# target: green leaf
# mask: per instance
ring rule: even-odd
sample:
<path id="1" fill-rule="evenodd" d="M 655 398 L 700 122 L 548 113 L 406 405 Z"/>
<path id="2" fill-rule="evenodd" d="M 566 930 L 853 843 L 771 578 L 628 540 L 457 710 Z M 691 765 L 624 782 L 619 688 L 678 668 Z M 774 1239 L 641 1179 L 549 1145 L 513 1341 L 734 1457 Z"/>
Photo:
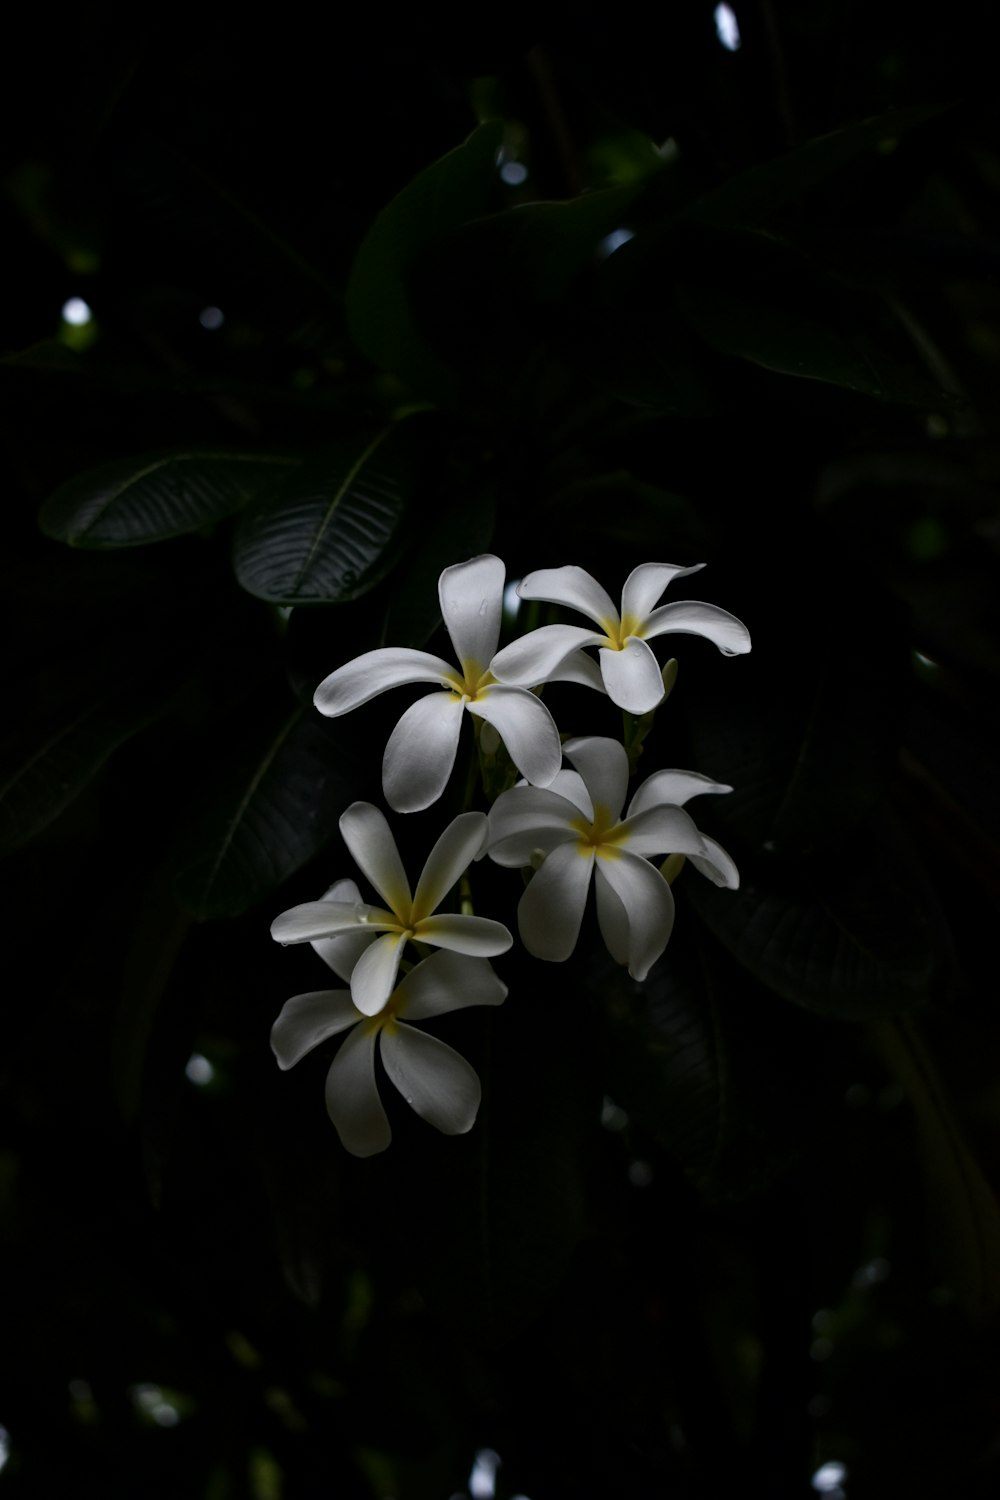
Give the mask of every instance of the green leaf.
<path id="1" fill-rule="evenodd" d="M 907 348 L 898 346 L 898 330 L 893 326 L 879 297 L 836 282 L 820 265 L 770 234 L 714 234 L 697 236 L 683 247 L 675 288 L 675 305 L 684 319 L 715 352 L 748 361 L 778 373 L 834 385 L 881 399 L 934 407 L 954 405 L 955 396 L 906 362 Z"/>
<path id="2" fill-rule="evenodd" d="M 42 505 L 39 520 L 45 534 L 76 547 L 105 549 L 141 545 L 189 533 L 224 518 L 252 500 L 298 463 L 296 459 L 263 454 L 180 451 L 141 455 L 102 466 L 61 484 Z"/>
<path id="3" fill-rule="evenodd" d="M 239 583 L 251 594 L 271 602 L 288 605 L 347 602 L 369 591 L 391 567 L 410 499 L 421 476 L 428 420 L 418 415 L 385 427 L 362 446 L 344 447 L 296 473 L 282 489 L 243 515 L 234 540 L 234 566 Z"/>
<path id="4" fill-rule="evenodd" d="M 912 1021 L 886 1022 L 873 1029 L 873 1036 L 890 1069 L 894 1072 L 912 1105 L 922 1161 L 929 1237 L 934 1255 L 965 1310 L 978 1317 L 993 1315 L 1000 1306 L 1000 1203 L 968 1144 L 952 1110 L 948 1096 L 928 1046 Z"/>
<path id="5" fill-rule="evenodd" d="M 730 835 L 782 856 L 812 856 L 845 846 L 881 801 L 896 766 L 911 686 L 909 622 L 905 611 L 858 559 L 851 558 L 850 575 L 855 607 L 846 607 L 844 560 L 837 550 L 797 535 L 787 543 L 793 556 L 810 545 L 810 568 L 800 577 L 787 566 L 787 552 L 757 563 L 744 599 L 733 599 L 728 584 L 716 584 L 709 596 L 747 620 L 752 629 L 753 651 L 737 662 L 709 655 L 689 674 L 685 673 L 689 648 L 677 643 L 684 692 L 674 702 L 687 731 L 686 761 L 734 788 L 731 794 L 701 805 L 725 844 Z"/>
<path id="6" fill-rule="evenodd" d="M 641 986 L 616 969 L 614 977 L 595 979 L 595 987 L 606 999 L 610 1093 L 627 1115 L 652 1133 L 705 1196 L 714 1199 L 740 1199 L 766 1187 L 798 1160 L 826 1096 L 823 1084 L 830 1044 L 825 1026 L 799 1010 L 792 1010 L 746 976 L 720 946 L 690 922 L 679 922 L 666 956 Z"/>
<path id="7" fill-rule="evenodd" d="M 217 793 L 188 837 L 188 850 L 175 885 L 180 900 L 200 920 L 236 916 L 275 889 L 319 851 L 335 831 L 337 817 L 350 799 L 350 769 L 337 733 L 309 709 L 299 708 L 275 732 L 256 740 L 235 769 L 226 764 Z"/>
<path id="8" fill-rule="evenodd" d="M 115 749 L 157 718 L 162 706 L 145 695 L 110 693 L 85 706 L 68 721 L 55 727 L 39 744 L 8 746 L 5 768 L 0 769 L 0 852 L 6 853 L 29 841 L 58 817 L 85 789 Z"/>
<path id="9" fill-rule="evenodd" d="M 377 366 L 393 372 L 418 390 L 439 399 L 455 399 L 460 392 L 457 377 L 427 346 L 414 320 L 405 284 L 405 274 L 420 252 L 446 231 L 488 212 L 497 194 L 497 154 L 503 138 L 503 123 L 494 120 L 479 127 L 466 141 L 420 173 L 379 214 L 362 243 L 350 275 L 346 296 L 346 312 L 351 333 L 360 350 Z"/>
<path id="10" fill-rule="evenodd" d="M 798 202 L 805 194 L 823 185 L 859 158 L 875 159 L 887 146 L 892 147 L 903 133 L 937 117 L 951 106 L 935 104 L 896 111 L 866 119 L 805 142 L 787 154 L 754 167 L 705 194 L 685 210 L 685 216 L 720 225 L 762 224 L 786 204 Z"/>
<path id="11" fill-rule="evenodd" d="M 620 227 L 639 190 L 633 185 L 590 193 L 564 202 L 534 203 L 477 219 L 440 236 L 415 259 L 405 275 L 412 317 L 427 345 L 461 375 L 468 390 L 487 390 L 502 400 L 518 399 L 538 381 L 539 350 L 570 344 L 570 362 L 575 362 L 579 323 L 568 304 L 575 287 L 588 268 L 598 264 L 601 243 L 610 232 Z"/>
<path id="12" fill-rule="evenodd" d="M 885 813 L 857 832 L 847 849 L 809 862 L 784 862 L 736 854 L 743 882 L 736 892 L 715 888 L 691 870 L 684 873 L 684 896 L 741 965 L 775 993 L 807 1009 L 846 1020 L 874 1019 L 928 1003 L 951 986 L 953 960 L 949 937 L 933 893 L 904 832 Z"/>
<path id="13" fill-rule="evenodd" d="M 472 496 L 464 495 L 421 524 L 406 555 L 406 562 L 395 579 L 383 633 L 384 644 L 422 648 L 441 622 L 438 588 L 439 575 L 447 567 L 467 560 L 488 550 L 493 534 L 495 507 L 492 495 L 480 493 Z"/>
<path id="14" fill-rule="evenodd" d="M 499 1015 L 472 1010 L 433 1023 L 433 1031 L 470 1061 L 482 1080 L 483 1096 L 476 1125 L 465 1137 L 445 1139 L 415 1120 L 400 1102 L 383 1091 L 394 1129 L 392 1148 L 365 1179 L 366 1231 L 387 1246 L 406 1238 L 409 1270 L 426 1297 L 455 1327 L 475 1329 L 478 1342 L 497 1347 L 507 1343 L 537 1317 L 558 1284 L 588 1227 L 587 1176 L 600 1142 L 600 1092 L 592 1055 L 592 1031 L 579 1023 L 580 983 L 570 974 L 566 989 L 540 994 L 531 959 L 514 951 L 502 964 L 511 995 Z"/>

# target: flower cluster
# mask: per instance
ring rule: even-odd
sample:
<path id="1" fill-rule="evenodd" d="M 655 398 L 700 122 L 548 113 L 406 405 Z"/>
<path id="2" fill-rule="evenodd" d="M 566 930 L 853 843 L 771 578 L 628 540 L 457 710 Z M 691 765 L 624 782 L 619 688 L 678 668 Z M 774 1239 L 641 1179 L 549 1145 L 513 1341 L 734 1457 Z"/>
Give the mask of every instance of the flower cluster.
<path id="1" fill-rule="evenodd" d="M 479 856 L 531 874 L 516 911 L 519 935 L 527 952 L 540 960 L 565 961 L 576 946 L 593 884 L 598 927 L 611 956 L 641 981 L 667 947 L 675 916 L 669 868 L 685 858 L 714 883 L 735 890 L 739 873 L 725 849 L 698 829 L 684 806 L 694 796 L 731 790 L 697 773 L 665 768 L 644 779 L 627 803 L 630 758 L 624 745 L 607 737 L 572 737 L 564 742 L 538 691 L 553 681 L 579 683 L 604 693 L 628 715 L 649 715 L 665 698 L 664 676 L 648 641 L 668 633 L 699 634 L 730 656 L 750 650 L 749 634 L 737 618 L 710 604 L 687 600 L 656 607 L 670 581 L 698 570 L 656 563 L 639 565 L 624 583 L 620 613 L 598 581 L 576 566 L 532 572 L 517 587 L 521 598 L 561 604 L 585 614 L 597 628 L 544 624 L 498 651 L 506 568 L 498 558 L 486 555 L 445 569 L 439 581 L 440 610 L 459 665 L 419 650 L 384 648 L 366 653 L 332 672 L 316 689 L 315 704 L 327 716 L 340 716 L 398 685 L 433 684 L 436 688 L 406 709 L 386 745 L 382 768 L 385 799 L 396 812 L 421 811 L 441 797 L 454 768 L 466 711 L 492 728 L 522 779 L 499 795 L 488 812 L 464 811 L 440 834 L 412 891 L 392 833 L 380 809 L 361 801 L 348 806 L 339 823 L 345 845 L 383 905 L 366 903 L 353 880 L 340 880 L 318 901 L 298 905 L 275 919 L 271 936 L 283 943 L 309 943 L 348 988 L 299 994 L 287 1001 L 272 1029 L 272 1047 L 283 1070 L 328 1039 L 349 1031 L 330 1065 L 326 1087 L 327 1110 L 347 1150 L 362 1157 L 386 1149 L 391 1129 L 376 1084 L 376 1050 L 389 1079 L 420 1116 L 445 1134 L 464 1134 L 476 1120 L 480 1081 L 467 1061 L 439 1039 L 412 1024 L 472 1005 L 499 1005 L 508 993 L 488 962 L 513 945 L 506 925 L 470 912 L 438 911 Z"/>

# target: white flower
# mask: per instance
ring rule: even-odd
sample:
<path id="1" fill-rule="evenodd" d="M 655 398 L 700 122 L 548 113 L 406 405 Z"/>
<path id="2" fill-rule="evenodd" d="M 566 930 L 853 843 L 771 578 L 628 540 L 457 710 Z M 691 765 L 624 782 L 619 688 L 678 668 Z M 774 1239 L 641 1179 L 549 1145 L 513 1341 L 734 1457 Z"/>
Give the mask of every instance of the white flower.
<path id="1" fill-rule="evenodd" d="M 530 572 L 517 587 L 521 598 L 562 604 L 584 613 L 599 626 L 599 630 L 559 624 L 542 627 L 511 643 L 493 659 L 492 672 L 500 682 L 536 686 L 562 675 L 568 658 L 585 647 L 598 646 L 603 685 L 614 703 L 633 714 L 643 714 L 655 708 L 665 696 L 661 670 L 647 640 L 667 633 L 690 633 L 708 638 L 727 656 L 750 651 L 750 634 L 737 618 L 716 606 L 698 601 L 682 601 L 653 608 L 672 579 L 698 571 L 704 564 L 686 567 L 647 562 L 635 568 L 624 583 L 620 616 L 608 594 L 592 576 L 576 565 Z"/>
<path id="2" fill-rule="evenodd" d="M 546 707 L 526 687 L 499 685 L 490 668 L 499 640 L 505 572 L 503 561 L 489 554 L 443 570 L 438 583 L 442 616 L 460 663 L 458 668 L 427 652 L 408 648 L 382 648 L 367 652 L 333 672 L 321 682 L 313 697 L 318 710 L 331 718 L 345 714 L 385 691 L 404 684 L 436 683 L 444 690 L 424 696 L 404 712 L 386 746 L 383 761 L 383 790 L 392 809 L 407 812 L 425 809 L 441 796 L 454 766 L 463 715 L 466 710 L 495 727 L 519 771 L 531 784 L 549 785 L 561 763 L 558 731 Z"/>
<path id="3" fill-rule="evenodd" d="M 680 804 L 696 794 L 731 790 L 695 773 L 675 770 L 659 771 L 640 785 L 623 820 L 621 814 L 628 782 L 628 757 L 622 745 L 611 739 L 592 737 L 569 740 L 562 748 L 577 770 L 560 772 L 548 790 L 519 785 L 502 794 L 491 810 L 489 856 L 502 865 L 524 867 L 544 857 L 518 904 L 518 927 L 525 946 L 535 957 L 555 961 L 567 959 L 575 947 L 593 873 L 599 926 L 610 953 L 637 979 L 643 979 L 667 946 L 673 924 L 674 904 L 669 884 L 646 856 L 682 852 L 716 884 L 735 889 L 740 879 L 730 856 L 713 840 L 701 834 Z"/>
<path id="4" fill-rule="evenodd" d="M 331 940 L 337 945 L 349 934 L 355 942 L 355 950 L 344 949 L 355 961 L 351 973 L 351 994 L 354 1005 L 367 1017 L 381 1012 L 393 991 L 405 943 L 414 942 L 479 957 L 492 957 L 510 949 L 512 936 L 501 923 L 477 916 L 458 914 L 434 914 L 438 905 L 483 847 L 487 831 L 486 815 L 475 812 L 461 814 L 444 830 L 427 859 L 414 894 L 411 890 L 393 837 L 383 813 L 370 804 L 355 801 L 340 818 L 340 831 L 354 859 L 389 909 L 368 905 L 347 894 L 342 885 L 333 887 L 325 900 L 298 905 L 277 917 L 270 928 L 272 937 L 285 944 Z M 324 954 L 341 952 L 336 946 Z M 339 899 L 328 899 L 340 891 Z"/>
<path id="5" fill-rule="evenodd" d="M 476 1120 L 481 1094 L 479 1079 L 471 1065 L 447 1044 L 400 1019 L 422 1020 L 467 1006 L 501 1004 L 507 991 L 486 960 L 452 952 L 437 952 L 416 965 L 397 985 L 379 1015 L 368 1018 L 355 1007 L 348 990 L 329 990 L 296 995 L 285 1003 L 271 1031 L 271 1045 L 280 1067 L 285 1071 L 322 1042 L 353 1027 L 331 1063 L 326 1080 L 326 1107 L 346 1150 L 359 1157 L 370 1156 L 388 1147 L 392 1135 L 375 1081 L 375 1051 L 378 1044 L 388 1077 L 416 1112 L 437 1129 L 450 1136 L 467 1132 Z M 343 979 L 350 974 L 349 955 L 344 947 L 323 954 Z"/>

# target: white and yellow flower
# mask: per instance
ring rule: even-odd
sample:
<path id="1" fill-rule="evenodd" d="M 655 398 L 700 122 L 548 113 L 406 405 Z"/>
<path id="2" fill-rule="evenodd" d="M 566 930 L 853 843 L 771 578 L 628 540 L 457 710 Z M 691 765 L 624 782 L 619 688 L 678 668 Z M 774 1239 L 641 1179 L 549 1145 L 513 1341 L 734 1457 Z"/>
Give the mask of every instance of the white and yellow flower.
<path id="1" fill-rule="evenodd" d="M 628 757 L 622 745 L 612 739 L 592 737 L 569 740 L 562 749 L 576 770 L 562 770 L 548 789 L 519 785 L 500 795 L 490 814 L 489 856 L 501 865 L 517 867 L 537 866 L 518 905 L 518 924 L 522 942 L 533 956 L 552 961 L 566 960 L 576 946 L 592 877 L 595 883 L 598 923 L 609 952 L 637 979 L 643 979 L 666 948 L 674 921 L 674 903 L 669 884 L 648 857 L 676 853 L 687 855 L 698 870 L 718 885 L 736 889 L 740 878 L 731 857 L 714 840 L 702 834 L 680 805 L 694 795 L 731 790 L 694 772 L 660 770 L 640 785 L 622 819 L 628 780 Z"/>
<path id="2" fill-rule="evenodd" d="M 527 687 L 499 684 L 490 668 L 499 640 L 505 572 L 503 561 L 489 554 L 445 569 L 439 578 L 439 596 L 443 621 L 459 658 L 457 667 L 430 653 L 409 648 L 380 648 L 363 654 L 323 679 L 313 697 L 318 710 L 331 718 L 347 713 L 389 689 L 406 684 L 435 683 L 443 690 L 425 695 L 404 712 L 386 745 L 383 761 L 383 790 L 391 808 L 404 812 L 425 809 L 442 795 L 455 761 L 463 716 L 466 711 L 495 727 L 517 769 L 531 784 L 544 786 L 550 783 L 561 765 L 558 731 L 547 709 Z"/>
<path id="3" fill-rule="evenodd" d="M 583 649 L 597 645 L 603 686 L 614 703 L 637 716 L 655 709 L 665 696 L 661 669 L 647 641 L 660 635 L 682 633 L 700 635 L 712 641 L 725 655 L 738 655 L 751 650 L 748 629 L 735 616 L 709 603 L 685 600 L 655 608 L 657 602 L 672 579 L 692 574 L 705 565 L 686 567 L 647 562 L 635 568 L 624 583 L 620 614 L 609 595 L 590 574 L 575 566 L 538 570 L 527 575 L 517 587 L 520 598 L 560 603 L 587 615 L 599 629 L 559 624 L 543 626 L 512 642 L 492 660 L 492 673 L 504 684 L 536 686 L 565 676 L 568 660 Z"/>
<path id="4" fill-rule="evenodd" d="M 415 1111 L 443 1134 L 454 1135 L 467 1133 L 476 1119 L 481 1096 L 480 1080 L 471 1065 L 449 1045 L 410 1024 L 468 1006 L 501 1004 L 507 991 L 486 960 L 454 952 L 437 952 L 416 965 L 396 986 L 377 1016 L 367 1016 L 354 1005 L 350 990 L 326 990 L 296 995 L 285 1003 L 271 1031 L 271 1044 L 280 1068 L 287 1070 L 327 1039 L 350 1030 L 329 1067 L 325 1090 L 327 1111 L 347 1151 L 362 1158 L 381 1152 L 391 1143 L 391 1129 L 375 1083 L 375 1054 L 378 1047 L 387 1076 Z M 351 933 L 333 938 L 323 956 L 344 980 L 351 975 L 351 955 L 345 944 L 361 935 Z"/>
<path id="5" fill-rule="evenodd" d="M 354 960 L 350 978 L 352 1002 L 365 1017 L 382 1012 L 394 990 L 403 951 L 408 941 L 485 959 L 508 951 L 513 941 L 505 925 L 480 916 L 436 912 L 437 907 L 482 849 L 488 830 L 486 814 L 465 812 L 450 823 L 432 849 L 413 894 L 388 823 L 379 808 L 357 801 L 342 814 L 339 827 L 352 857 L 387 906 L 369 905 L 349 894 L 344 883 L 332 888 L 326 899 L 297 905 L 274 919 L 271 936 L 283 944 L 334 942 L 324 955 L 337 954 L 349 935 L 355 946 L 342 948 Z"/>

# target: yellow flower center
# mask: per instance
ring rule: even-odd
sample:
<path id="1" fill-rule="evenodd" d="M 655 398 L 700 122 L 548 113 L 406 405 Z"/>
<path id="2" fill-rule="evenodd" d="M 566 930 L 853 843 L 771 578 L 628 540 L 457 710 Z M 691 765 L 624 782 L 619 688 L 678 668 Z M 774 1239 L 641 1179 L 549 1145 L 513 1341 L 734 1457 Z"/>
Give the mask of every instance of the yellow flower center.
<path id="1" fill-rule="evenodd" d="M 457 700 L 465 702 L 476 702 L 483 691 L 497 682 L 490 670 L 483 670 L 479 663 L 469 658 L 462 663 L 462 674 L 457 671 L 449 679 L 449 683 Z"/>
<path id="2" fill-rule="evenodd" d="M 619 621 L 609 620 L 602 620 L 600 623 L 606 634 L 608 648 L 621 651 L 630 636 L 642 637 L 642 621 L 637 617 L 626 615 Z"/>
<path id="3" fill-rule="evenodd" d="M 595 815 L 592 822 L 583 817 L 572 821 L 571 826 L 580 834 L 579 853 L 586 855 L 592 850 L 601 858 L 618 858 L 620 844 L 624 841 L 625 835 L 621 824 L 614 820 L 609 810 L 601 804 L 595 806 Z"/>

